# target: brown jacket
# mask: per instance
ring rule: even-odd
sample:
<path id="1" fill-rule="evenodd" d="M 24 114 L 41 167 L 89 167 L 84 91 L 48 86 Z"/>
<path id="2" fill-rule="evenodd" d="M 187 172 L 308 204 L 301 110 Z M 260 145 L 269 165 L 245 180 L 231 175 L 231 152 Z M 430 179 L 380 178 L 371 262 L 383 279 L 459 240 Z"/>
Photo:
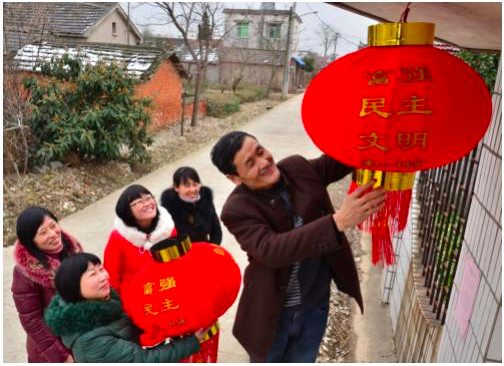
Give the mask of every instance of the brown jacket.
<path id="1" fill-rule="evenodd" d="M 304 226 L 293 229 L 291 217 L 282 204 L 282 198 L 260 190 L 252 190 L 242 184 L 236 187 L 227 200 L 221 214 L 222 221 L 248 255 L 249 263 L 244 273 L 244 288 L 240 299 L 234 326 L 233 333 L 250 355 L 259 360 L 264 360 L 276 331 L 278 318 L 282 310 L 292 264 L 303 259 L 322 255 L 331 268 L 332 277 L 338 289 L 354 297 L 363 312 L 363 304 L 357 272 L 351 249 L 344 233 L 338 231 L 332 219 L 334 211 L 327 190 L 327 185 L 346 176 L 353 169 L 324 155 L 317 159 L 309 160 L 297 155 L 286 158 L 277 164 L 286 182 L 286 186 L 293 209 L 304 218 Z"/>

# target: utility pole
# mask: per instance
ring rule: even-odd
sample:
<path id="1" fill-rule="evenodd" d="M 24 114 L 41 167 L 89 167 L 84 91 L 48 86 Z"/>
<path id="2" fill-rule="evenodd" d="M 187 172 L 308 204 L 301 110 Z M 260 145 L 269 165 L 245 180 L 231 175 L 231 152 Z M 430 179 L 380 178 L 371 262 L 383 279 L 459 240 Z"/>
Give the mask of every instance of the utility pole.
<path id="1" fill-rule="evenodd" d="M 284 70 L 282 90 L 282 96 L 281 94 L 282 99 L 286 99 L 288 94 L 289 83 L 290 69 L 290 58 L 292 38 L 292 33 L 293 33 L 292 29 L 296 6 L 296 2 L 294 2 L 290 9 L 288 24 L 287 40 L 286 49 L 286 55 L 285 59 Z"/>

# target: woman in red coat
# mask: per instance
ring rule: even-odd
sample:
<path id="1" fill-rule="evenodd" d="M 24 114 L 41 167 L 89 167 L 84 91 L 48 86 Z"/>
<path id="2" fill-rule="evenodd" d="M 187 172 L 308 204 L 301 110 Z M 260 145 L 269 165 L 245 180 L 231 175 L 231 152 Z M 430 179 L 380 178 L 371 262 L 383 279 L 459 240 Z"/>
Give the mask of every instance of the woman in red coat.
<path id="1" fill-rule="evenodd" d="M 131 185 L 121 194 L 115 208 L 117 216 L 114 222 L 115 229 L 111 234 L 105 249 L 104 258 L 104 266 L 109 273 L 111 286 L 119 293 L 122 299 L 127 286 L 150 258 L 149 250 L 156 243 L 175 235 L 175 226 L 168 212 L 162 207 L 158 206 L 151 192 L 141 185 Z"/>
<path id="2" fill-rule="evenodd" d="M 15 245 L 14 255 L 16 263 L 13 274 L 12 290 L 14 302 L 22 325 L 27 334 L 27 340 L 26 345 L 28 357 L 28 362 L 74 362 L 71 352 L 62 343 L 59 337 L 55 336 L 43 320 L 43 314 L 56 292 L 54 282 L 55 273 L 63 259 L 71 255 L 82 251 L 81 245 L 72 237 L 61 229 L 55 216 L 49 211 L 41 207 L 31 206 L 24 210 L 17 219 L 16 226 L 17 241 Z"/>

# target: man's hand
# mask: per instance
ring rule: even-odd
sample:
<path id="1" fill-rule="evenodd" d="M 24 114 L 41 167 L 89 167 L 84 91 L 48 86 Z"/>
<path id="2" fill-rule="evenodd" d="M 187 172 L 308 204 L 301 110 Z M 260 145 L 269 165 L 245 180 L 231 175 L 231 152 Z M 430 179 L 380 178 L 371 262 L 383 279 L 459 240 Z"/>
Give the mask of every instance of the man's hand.
<path id="1" fill-rule="evenodd" d="M 355 226 L 361 223 L 374 213 L 378 211 L 383 207 L 386 196 L 385 191 L 381 187 L 366 194 L 361 195 L 375 184 L 375 180 L 359 187 L 351 194 L 347 196 L 339 210 L 333 215 L 333 219 L 339 231 L 343 231 L 347 228 Z"/>

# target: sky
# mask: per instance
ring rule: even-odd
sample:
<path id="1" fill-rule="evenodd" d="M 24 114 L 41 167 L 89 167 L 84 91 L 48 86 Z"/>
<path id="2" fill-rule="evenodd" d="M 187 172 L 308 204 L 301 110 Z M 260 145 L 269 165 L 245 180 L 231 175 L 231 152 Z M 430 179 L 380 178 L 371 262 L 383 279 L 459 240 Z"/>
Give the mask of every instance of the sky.
<path id="1" fill-rule="evenodd" d="M 298 51 L 314 51 L 322 55 L 323 49 L 320 35 L 316 34 L 320 28 L 320 24 L 325 23 L 338 31 L 341 35 L 337 42 L 336 55 L 341 56 L 356 50 L 360 40 L 366 44 L 367 38 L 367 27 L 377 23 L 373 20 L 321 2 L 296 2 L 296 13 L 301 16 L 302 22 L 299 36 L 300 40 L 298 47 Z M 130 3 L 130 16 L 141 31 L 148 24 L 162 24 L 166 18 L 160 10 L 152 3 Z M 149 31 L 157 35 L 179 38 L 180 34 L 173 26 L 163 25 L 149 25 Z M 260 9 L 260 2 L 230 2 L 222 4 L 224 8 L 245 8 Z M 276 9 L 287 10 L 293 2 L 275 2 Z M 126 11 L 128 3 L 120 3 Z"/>

